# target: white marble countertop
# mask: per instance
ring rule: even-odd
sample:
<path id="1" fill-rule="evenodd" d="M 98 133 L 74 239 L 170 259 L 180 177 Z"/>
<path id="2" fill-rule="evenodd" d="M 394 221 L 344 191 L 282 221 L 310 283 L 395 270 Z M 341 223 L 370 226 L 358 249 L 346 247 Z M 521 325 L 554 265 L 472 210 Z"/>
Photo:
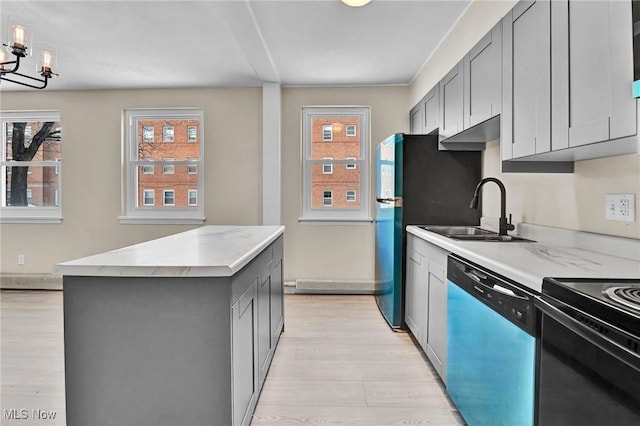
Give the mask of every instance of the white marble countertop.
<path id="1" fill-rule="evenodd" d="M 537 292 L 541 291 L 543 277 L 604 278 L 640 278 L 640 260 L 636 257 L 640 252 L 640 240 L 604 236 L 600 235 L 542 227 L 538 229 L 532 225 L 523 228 L 529 232 L 520 234 L 537 242 L 498 242 L 464 241 L 457 240 L 421 229 L 417 226 L 408 226 L 406 231 L 448 251 L 519 283 Z M 607 249 L 621 244 L 630 255 L 622 257 Z"/>
<path id="2" fill-rule="evenodd" d="M 54 273 L 60 275 L 87 276 L 127 276 L 131 277 L 148 276 L 170 277 L 175 276 L 210 277 L 219 277 L 232 276 L 246 265 L 284 232 L 284 226 L 205 226 L 185 232 L 130 246 L 58 264 L 54 268 Z"/>

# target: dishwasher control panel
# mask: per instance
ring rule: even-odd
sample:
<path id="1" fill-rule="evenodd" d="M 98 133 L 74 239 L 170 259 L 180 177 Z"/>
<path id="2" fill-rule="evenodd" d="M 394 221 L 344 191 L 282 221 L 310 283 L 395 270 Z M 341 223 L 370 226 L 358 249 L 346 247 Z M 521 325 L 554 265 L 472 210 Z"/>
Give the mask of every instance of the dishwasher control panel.
<path id="1" fill-rule="evenodd" d="M 494 273 L 485 270 L 464 260 L 449 255 L 447 277 L 449 281 L 461 288 L 511 322 L 530 334 L 535 336 L 536 324 L 536 317 L 534 305 L 534 294 L 525 291 L 509 280 Z"/>

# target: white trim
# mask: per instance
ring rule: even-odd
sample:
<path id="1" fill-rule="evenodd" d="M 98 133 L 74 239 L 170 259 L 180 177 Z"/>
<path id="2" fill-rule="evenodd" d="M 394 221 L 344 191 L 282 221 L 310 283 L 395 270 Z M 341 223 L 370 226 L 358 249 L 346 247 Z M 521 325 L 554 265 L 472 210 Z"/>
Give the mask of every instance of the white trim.
<path id="1" fill-rule="evenodd" d="M 262 96 L 262 208 L 262 225 L 282 225 L 282 143 L 281 139 L 282 113 L 281 87 L 279 83 L 263 83 Z"/>

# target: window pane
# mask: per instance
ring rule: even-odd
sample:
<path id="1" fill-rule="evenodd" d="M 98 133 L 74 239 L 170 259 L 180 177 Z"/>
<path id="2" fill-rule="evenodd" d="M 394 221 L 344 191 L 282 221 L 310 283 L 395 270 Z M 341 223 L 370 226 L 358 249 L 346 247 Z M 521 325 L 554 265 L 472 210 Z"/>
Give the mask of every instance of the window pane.
<path id="1" fill-rule="evenodd" d="M 331 141 L 333 137 L 333 134 L 332 127 L 330 124 L 326 124 L 322 126 L 322 140 L 325 141 Z"/>
<path id="2" fill-rule="evenodd" d="M 169 206 L 173 206 L 175 203 L 175 192 L 172 190 L 164 190 L 163 193 L 163 205 Z"/>
<path id="3" fill-rule="evenodd" d="M 333 167 L 333 164 L 313 164 L 311 167 L 311 208 L 325 208 L 329 205 L 337 209 L 351 209 L 356 210 L 360 208 L 360 204 L 359 200 L 348 201 L 344 195 L 336 196 L 334 194 L 346 194 L 347 190 L 360 191 L 360 172 L 359 168 L 354 170 L 343 167 Z M 332 203 L 328 204 L 323 200 L 325 191 L 332 191 L 334 195 Z M 332 173 L 326 173 L 327 167 L 331 168 Z"/>
<path id="4" fill-rule="evenodd" d="M 144 198 L 143 203 L 144 201 L 144 206 L 152 206 L 156 203 L 154 201 L 155 195 L 155 191 L 153 190 L 144 190 L 144 194 L 143 195 Z"/>
<path id="5" fill-rule="evenodd" d="M 346 136 L 350 137 L 354 137 L 357 135 L 356 128 L 357 126 L 354 124 L 349 124 L 347 125 L 346 126 Z"/>
<path id="6" fill-rule="evenodd" d="M 153 142 L 154 140 L 154 127 L 152 126 L 143 126 L 143 142 Z"/>
<path id="7" fill-rule="evenodd" d="M 174 142 L 174 126 L 163 126 L 163 141 L 166 142 Z"/>
<path id="8" fill-rule="evenodd" d="M 2 120 L 4 155 L 0 160 L 2 164 L 2 182 L 1 207 L 60 207 L 60 191 L 62 167 L 61 123 L 54 119 L 50 121 L 37 121 L 14 117 Z M 34 140 L 40 141 L 35 153 L 30 152 L 34 147 Z M 39 162 L 56 162 L 56 164 L 43 164 Z M 31 113 L 25 111 L 26 117 Z"/>
<path id="9" fill-rule="evenodd" d="M 197 141 L 197 127 L 195 126 L 188 126 L 187 130 L 188 136 L 188 140 L 189 142 L 193 142 Z"/>
<path id="10" fill-rule="evenodd" d="M 2 206 L 54 207 L 59 205 L 60 175 L 56 173 L 56 166 L 17 166 L 15 161 L 9 174 L 5 169 L 6 189 L 2 199 Z"/>
<path id="11" fill-rule="evenodd" d="M 197 190 L 189 190 L 188 193 L 188 205 L 191 206 L 196 206 L 197 204 Z"/>

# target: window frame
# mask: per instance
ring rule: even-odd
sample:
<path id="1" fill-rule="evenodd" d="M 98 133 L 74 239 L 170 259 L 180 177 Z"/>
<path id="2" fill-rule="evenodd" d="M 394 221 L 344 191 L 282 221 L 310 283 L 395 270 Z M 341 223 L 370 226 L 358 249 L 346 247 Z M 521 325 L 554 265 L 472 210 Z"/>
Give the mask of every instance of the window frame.
<path id="1" fill-rule="evenodd" d="M 197 189 L 188 189 L 187 192 L 187 205 L 190 206 L 197 206 L 198 204 L 198 193 Z M 195 203 L 191 203 L 191 194 L 194 193 L 195 193 Z"/>
<path id="2" fill-rule="evenodd" d="M 171 189 L 163 189 L 162 205 L 165 206 L 175 206 L 176 196 L 175 190 Z M 166 201 L 168 192 L 172 194 L 172 201 L 174 201 L 170 204 L 169 205 Z"/>
<path id="3" fill-rule="evenodd" d="M 354 124 L 349 124 L 345 125 L 345 136 L 350 137 L 356 137 L 357 135 L 357 126 Z M 353 130 L 351 133 L 349 130 L 351 127 Z"/>
<path id="4" fill-rule="evenodd" d="M 302 184 L 301 209 L 300 222 L 372 222 L 371 194 L 371 169 L 370 160 L 371 156 L 370 123 L 371 108 L 367 106 L 355 105 L 345 106 L 303 106 L 301 113 L 301 162 Z M 314 166 L 321 165 L 329 161 L 325 159 L 312 159 L 312 126 L 314 118 L 343 118 L 352 117 L 360 121 L 360 130 L 356 136 L 359 140 L 359 158 L 339 160 L 335 159 L 329 162 L 333 165 L 354 165 L 360 169 L 359 176 L 359 183 L 360 201 L 359 208 L 327 208 L 323 203 L 322 207 L 312 208 L 313 193 L 312 171 Z"/>
<path id="5" fill-rule="evenodd" d="M 187 125 L 187 142 L 189 143 L 193 143 L 198 141 L 198 131 L 196 126 L 189 125 L 188 127 Z M 194 128 L 195 133 L 195 137 L 193 140 L 191 137 L 191 129 Z"/>
<path id="6" fill-rule="evenodd" d="M 162 135 L 162 139 L 163 143 L 173 143 L 175 140 L 175 129 L 173 125 L 165 125 L 163 126 Z M 169 129 L 171 129 L 171 137 L 170 140 L 167 136 L 167 135 Z"/>
<path id="7" fill-rule="evenodd" d="M 175 174 L 175 164 L 172 164 L 176 161 L 174 157 L 167 157 L 162 159 L 162 174 L 165 175 L 171 175 Z"/>
<path id="8" fill-rule="evenodd" d="M 333 126 L 330 124 L 326 124 L 322 126 L 322 131 L 323 139 L 322 137 L 323 142 L 328 142 L 333 141 Z M 330 136 L 326 137 L 326 128 L 330 129 L 329 130 L 329 135 Z"/>
<path id="9" fill-rule="evenodd" d="M 204 110 L 196 108 L 173 108 L 171 109 L 127 109 L 123 111 L 123 174 L 123 195 L 122 214 L 119 218 L 120 223 L 127 224 L 203 224 L 205 220 L 204 207 L 205 203 L 204 142 L 203 136 L 205 132 L 204 121 Z M 170 120 L 198 120 L 197 141 L 190 144 L 198 144 L 198 160 L 182 160 L 172 161 L 170 166 L 178 166 L 197 166 L 197 185 L 194 181 L 193 186 L 197 186 L 198 194 L 198 206 L 174 207 L 176 200 L 174 191 L 174 206 L 164 205 L 164 191 L 162 203 L 155 203 L 155 207 L 138 205 L 138 181 L 137 174 L 139 165 L 146 165 L 163 166 L 167 162 L 156 160 L 151 161 L 138 158 L 137 145 L 137 122 L 148 120 Z"/>
<path id="10" fill-rule="evenodd" d="M 334 161 L 332 157 L 323 157 L 323 160 L 327 160 L 331 162 L 327 163 L 325 161 L 322 165 L 322 173 L 325 174 L 333 174 L 333 163 L 330 161 Z"/>
<path id="11" fill-rule="evenodd" d="M 346 202 L 357 202 L 357 190 L 346 190 L 345 193 L 345 198 Z M 353 199 L 351 199 L 350 201 L 349 196 L 351 192 L 353 195 Z"/>
<path id="12" fill-rule="evenodd" d="M 54 167 L 54 173 L 58 178 L 58 197 L 54 196 L 54 205 L 34 207 L 24 206 L 0 206 L 0 223 L 61 223 L 63 219 L 62 211 L 63 185 L 63 160 L 31 161 L 17 161 L 7 159 L 6 146 L 6 123 L 23 121 L 28 122 L 39 122 L 50 121 L 62 123 L 61 112 L 57 110 L 34 110 L 32 111 L 0 111 L 0 131 L 2 135 L 0 139 L 0 173 L 6 177 L 7 170 L 17 166 L 28 167 Z M 3 198 L 2 204 L 6 204 L 4 198 L 7 192 L 6 179 L 2 178 L 0 182 L 0 191 Z M 25 134 L 28 132 L 25 127 Z"/>
<path id="13" fill-rule="evenodd" d="M 332 207 L 333 205 L 333 190 L 323 190 L 323 208 L 326 207 Z M 327 205 L 327 200 L 329 200 L 329 202 Z M 328 192 L 329 196 L 326 195 Z"/>

